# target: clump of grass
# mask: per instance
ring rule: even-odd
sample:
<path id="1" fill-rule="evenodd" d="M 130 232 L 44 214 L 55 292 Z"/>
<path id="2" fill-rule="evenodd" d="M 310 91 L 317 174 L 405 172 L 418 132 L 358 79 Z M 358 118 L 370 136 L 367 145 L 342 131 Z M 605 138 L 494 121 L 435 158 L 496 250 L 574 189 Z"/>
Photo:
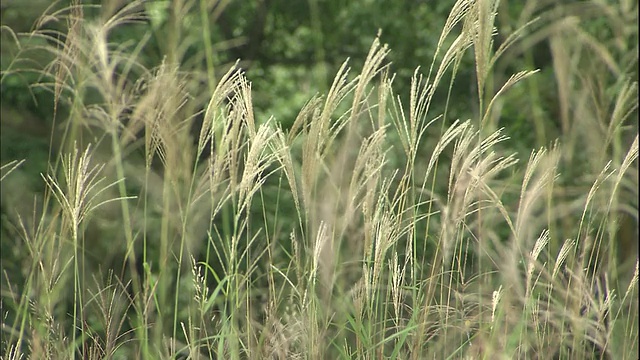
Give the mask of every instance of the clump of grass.
<path id="1" fill-rule="evenodd" d="M 539 358 L 555 354 L 561 358 L 637 357 L 637 266 L 625 284 L 620 282 L 618 263 L 603 253 L 605 244 L 615 242 L 612 214 L 638 156 L 638 134 L 625 151 L 613 152 L 605 166 L 594 169 L 591 187 L 568 201 L 553 199 L 562 186 L 564 140 L 551 147 L 534 150 L 523 167 L 509 148 L 508 130 L 493 126 L 497 104 L 510 89 L 536 76 L 534 70 L 515 73 L 495 92 L 490 85 L 495 64 L 526 30 L 520 29 L 494 53 L 492 44 L 498 2 L 456 2 L 439 42 L 438 52 L 426 75 L 416 70 L 407 109 L 393 91 L 393 78 L 385 61 L 389 48 L 375 40 L 359 74 L 352 74 L 348 61 L 340 68 L 327 95 L 314 97 L 302 108 L 291 129 L 284 131 L 275 119 L 255 119 L 249 80 L 234 66 L 216 80 L 207 73 L 211 97 L 204 104 L 189 91 L 198 74 L 182 72 L 174 56 L 150 70 L 135 59 L 140 47 L 129 48 L 108 42 L 112 29 L 142 19 L 135 2 L 104 20 L 87 20 L 79 3 L 42 18 L 51 21 L 68 20 L 68 33 L 52 35 L 40 27 L 24 37 L 54 42 L 34 49 L 50 53 L 54 61 L 42 71 L 42 85 L 51 89 L 59 107 L 68 109 L 65 128 L 45 180 L 46 192 L 30 223 L 16 218 L 28 258 L 21 269 L 26 281 L 13 287 L 15 274 L 4 273 L 9 288 L 2 295 L 12 319 L 3 323 L 3 350 L 8 359 L 32 358 L 314 358 Z M 456 73 L 470 47 L 476 63 L 479 115 L 462 121 L 428 111 L 445 73 Z M 619 91 L 613 118 L 619 127 L 637 107 L 632 84 Z M 577 219 L 566 233 L 554 228 L 559 216 Z M 204 120 L 195 137 L 191 126 L 199 106 Z M 106 251 L 120 264 L 103 259 Z"/>

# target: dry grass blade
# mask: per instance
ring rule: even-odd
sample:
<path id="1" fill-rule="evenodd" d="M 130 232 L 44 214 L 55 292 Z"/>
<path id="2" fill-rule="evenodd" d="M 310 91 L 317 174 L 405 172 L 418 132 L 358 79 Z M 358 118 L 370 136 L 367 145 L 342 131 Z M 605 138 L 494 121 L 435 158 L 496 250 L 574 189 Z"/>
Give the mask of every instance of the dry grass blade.
<path id="1" fill-rule="evenodd" d="M 533 272 L 538 258 L 543 249 L 546 247 L 549 242 L 549 231 L 545 229 L 540 235 L 536 241 L 532 250 L 529 256 L 526 274 L 525 294 L 525 298 L 529 298 L 535 284 L 532 283 L 533 277 Z"/>
<path id="2" fill-rule="evenodd" d="M 471 15 L 464 20 L 468 23 L 467 27 L 473 31 L 473 40 L 478 83 L 479 99 L 483 99 L 483 93 L 491 62 L 491 51 L 493 43 L 493 37 L 498 33 L 494 26 L 499 1 L 493 0 L 475 1 L 473 8 L 470 12 Z"/>
<path id="3" fill-rule="evenodd" d="M 5 164 L 0 167 L 0 171 L 2 171 L 2 175 L 0 177 L 0 181 L 4 180 L 5 176 L 6 177 L 12 172 L 25 162 L 25 158 L 21 160 L 13 160 Z"/>
<path id="4" fill-rule="evenodd" d="M 520 81 L 525 79 L 533 75 L 539 71 L 537 69 L 532 71 L 522 71 L 515 74 L 510 77 L 507 81 L 493 97 L 487 107 L 485 114 L 482 119 L 480 123 L 484 123 L 488 118 L 491 112 L 494 102 L 504 93 L 510 88 Z"/>
<path id="5" fill-rule="evenodd" d="M 79 157 L 78 148 L 62 162 L 63 172 L 63 178 L 61 182 L 50 175 L 43 175 L 43 178 L 49 187 L 68 218 L 71 222 L 73 231 L 77 231 L 80 224 L 92 210 L 109 201 L 116 201 L 120 199 L 112 199 L 95 204 L 94 201 L 100 194 L 110 187 L 118 183 L 118 181 L 99 188 L 99 186 L 105 178 L 98 178 L 105 165 L 96 165 L 91 168 L 91 150 L 89 146 Z"/>
<path id="6" fill-rule="evenodd" d="M 221 114 L 221 107 L 225 100 L 237 90 L 242 78 L 242 74 L 237 67 L 237 63 L 227 71 L 218 82 L 215 89 L 212 94 L 209 102 L 206 107 L 203 124 L 200 131 L 198 139 L 198 154 L 203 152 L 207 143 L 211 140 L 215 132 L 219 130 L 216 127 L 222 127 L 219 125 Z"/>

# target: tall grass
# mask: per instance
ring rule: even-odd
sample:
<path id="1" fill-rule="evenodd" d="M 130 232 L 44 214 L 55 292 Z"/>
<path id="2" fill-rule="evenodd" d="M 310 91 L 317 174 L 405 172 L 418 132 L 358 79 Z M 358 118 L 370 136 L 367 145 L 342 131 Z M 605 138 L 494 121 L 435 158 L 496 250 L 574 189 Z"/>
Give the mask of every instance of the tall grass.
<path id="1" fill-rule="evenodd" d="M 14 214 L 22 249 L 27 253 L 19 275 L 3 271 L 3 358 L 136 358 L 309 359 L 536 358 L 638 358 L 637 257 L 623 265 L 609 247 L 617 243 L 618 209 L 623 208 L 637 216 L 637 205 L 626 194 L 637 191 L 638 136 L 627 142 L 623 130 L 637 109 L 637 86 L 618 65 L 611 109 L 591 112 L 588 95 L 568 85 L 571 76 L 598 87 L 599 69 L 574 74 L 568 67 L 575 55 L 558 34 L 552 42 L 559 80 L 562 103 L 562 135 L 552 146 L 533 149 L 524 164 L 510 148 L 509 128 L 497 127 L 501 105 L 509 92 L 537 77 L 536 70 L 518 71 L 494 89 L 496 63 L 522 40 L 532 24 L 527 21 L 496 50 L 493 41 L 498 1 L 457 1 L 439 39 L 438 52 L 426 73 L 416 70 L 408 100 L 393 92 L 393 77 L 385 60 L 390 48 L 376 40 L 356 75 L 346 61 L 337 73 L 327 94 L 310 98 L 289 130 L 282 129 L 276 119 L 254 119 L 250 81 L 233 65 L 218 79 L 209 53 L 205 74 L 180 68 L 180 31 L 176 22 L 166 61 L 150 70 L 136 59 L 142 44 L 110 44 L 110 34 L 121 25 L 144 20 L 136 2 L 94 21 L 85 18 L 80 4 L 45 15 L 34 32 L 14 36 L 24 46 L 18 59 L 43 51 L 52 58 L 38 85 L 51 89 L 58 105 L 53 110 L 64 129 L 53 136 L 50 168 L 43 176 L 45 192 L 32 214 Z M 436 91 L 450 91 L 455 82 L 441 84 L 447 73 L 455 76 L 463 58 L 472 54 L 477 74 L 477 118 L 459 120 L 429 111 Z M 572 168 L 577 145 L 601 155 L 596 161 Z M 588 185 L 572 192 L 564 178 L 581 170 Z M 68 33 L 49 32 L 43 26 L 45 22 L 67 21 Z M 185 1 L 172 3 L 173 18 L 199 3 Z M 10 179 L 19 162 L 3 165 L 2 181 Z M 191 129 L 197 115 L 204 119 L 196 134 Z M 207 97 L 193 96 L 204 80 Z M 606 143 L 584 138 L 596 134 L 607 138 Z M 22 68 L 18 60 L 3 78 Z M 601 121 L 597 132 L 587 121 Z"/>

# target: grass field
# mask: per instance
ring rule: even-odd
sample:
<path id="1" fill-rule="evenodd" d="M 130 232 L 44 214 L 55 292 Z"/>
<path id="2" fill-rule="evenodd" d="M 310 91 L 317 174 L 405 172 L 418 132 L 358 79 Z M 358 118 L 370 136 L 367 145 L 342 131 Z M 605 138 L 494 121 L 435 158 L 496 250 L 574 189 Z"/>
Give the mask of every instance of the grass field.
<path id="1" fill-rule="evenodd" d="M 529 40 L 534 20 L 495 45 L 497 1 L 457 1 L 441 33 L 432 63 L 416 70 L 408 97 L 394 92 L 394 78 L 386 59 L 393 46 L 374 41 L 364 64 L 343 63 L 327 93 L 311 97 L 288 129 L 278 119 L 254 117 L 251 82 L 238 67 L 185 71 L 169 60 L 150 69 L 137 60 L 141 45 L 113 43 L 109 35 L 119 27 L 142 20 L 135 3 L 104 19 L 85 19 L 82 6 L 73 6 L 44 17 L 28 35 L 2 30 L 22 45 L 14 63 L 3 72 L 3 81 L 24 71 L 27 59 L 46 58 L 38 85 L 52 93 L 55 118 L 46 170 L 36 179 L 21 171 L 31 159 L 3 159 L 2 359 L 23 359 L 638 359 L 638 259 L 637 251 L 638 185 L 637 48 L 622 49 L 624 31 L 607 42 L 592 38 L 570 15 L 557 21 L 550 42 L 560 107 L 557 119 L 543 119 L 534 111 L 521 114 L 535 131 L 530 135 L 546 145 L 520 152 L 521 144 L 501 118 L 501 109 L 545 95 L 538 69 L 520 69 L 512 74 L 503 71 L 514 47 Z M 451 119 L 448 109 L 463 105 L 447 101 L 444 113 L 433 113 L 435 95 L 455 90 L 457 71 L 466 60 L 474 63 L 476 96 L 463 106 L 477 110 L 470 119 Z M 31 180 L 42 189 L 25 197 L 18 189 Z M 621 5 L 602 8 L 637 15 L 637 5 Z M 67 24 L 63 32 L 41 30 L 51 20 Z M 204 95 L 194 93 L 195 84 L 206 84 Z"/>

